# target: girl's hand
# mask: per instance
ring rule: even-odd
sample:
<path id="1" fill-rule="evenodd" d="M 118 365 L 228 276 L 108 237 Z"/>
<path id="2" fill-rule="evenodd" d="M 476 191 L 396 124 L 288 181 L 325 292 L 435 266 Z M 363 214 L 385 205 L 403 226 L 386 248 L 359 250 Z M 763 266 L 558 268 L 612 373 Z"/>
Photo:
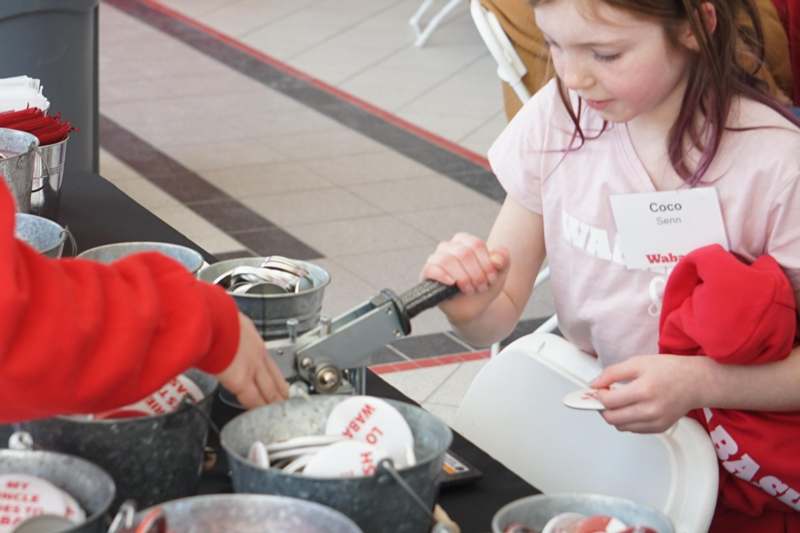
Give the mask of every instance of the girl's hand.
<path id="1" fill-rule="evenodd" d="M 233 360 L 227 368 L 217 375 L 219 382 L 236 396 L 240 403 L 247 409 L 266 404 L 285 400 L 288 396 L 288 386 L 280 370 L 267 352 L 264 342 L 252 321 L 246 316 L 239 312 L 240 336 L 239 346 Z"/>
<path id="2" fill-rule="evenodd" d="M 621 363 L 609 366 L 589 386 L 599 389 L 596 397 L 607 409 L 601 413 L 607 422 L 619 430 L 640 433 L 657 433 L 665 431 L 691 410 L 702 406 L 699 396 L 703 382 L 701 371 L 706 358 L 669 355 L 651 355 L 633 357 Z M 608 389 L 613 383 L 628 382 L 612 389 Z"/>
<path id="3" fill-rule="evenodd" d="M 433 254 L 428 258 L 421 272 L 421 278 L 435 280 L 448 285 L 457 284 L 462 295 L 443 303 L 439 306 L 453 322 L 465 322 L 480 314 L 502 290 L 510 261 L 508 249 L 502 247 L 490 251 L 484 241 L 465 233 L 458 233 L 452 239 L 440 243 Z"/>

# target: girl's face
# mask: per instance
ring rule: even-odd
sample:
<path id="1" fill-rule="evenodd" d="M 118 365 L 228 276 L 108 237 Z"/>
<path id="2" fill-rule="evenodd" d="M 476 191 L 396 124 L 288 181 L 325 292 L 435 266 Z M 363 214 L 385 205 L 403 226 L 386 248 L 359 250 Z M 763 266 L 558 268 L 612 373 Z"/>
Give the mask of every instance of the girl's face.
<path id="1" fill-rule="evenodd" d="M 609 122 L 627 122 L 638 117 L 656 117 L 671 125 L 677 113 L 684 93 L 690 54 L 689 50 L 683 46 L 671 44 L 662 25 L 595 0 L 553 0 L 535 8 L 536 21 L 550 48 L 556 73 L 567 88 L 576 92 Z"/>

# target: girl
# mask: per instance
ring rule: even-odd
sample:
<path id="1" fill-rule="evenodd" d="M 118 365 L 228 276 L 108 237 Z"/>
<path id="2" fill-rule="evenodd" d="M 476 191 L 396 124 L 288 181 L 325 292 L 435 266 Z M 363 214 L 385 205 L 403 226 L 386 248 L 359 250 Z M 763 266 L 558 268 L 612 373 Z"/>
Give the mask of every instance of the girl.
<path id="1" fill-rule="evenodd" d="M 777 260 L 791 280 L 796 294 L 800 287 L 800 129 L 789 111 L 770 98 L 755 76 L 736 62 L 736 44 L 749 46 L 759 57 L 764 52 L 760 32 L 740 32 L 737 17 L 751 19 L 751 27 L 761 28 L 750 0 L 532 0 L 536 21 L 549 47 L 557 76 L 526 104 L 489 150 L 489 163 L 508 194 L 487 242 L 462 233 L 439 245 L 423 268 L 422 276 L 458 286 L 464 294 L 440 306 L 456 329 L 474 344 L 488 344 L 506 337 L 517 323 L 547 252 L 559 325 L 565 337 L 585 351 L 597 354 L 605 369 L 592 385 L 598 389 L 607 422 L 624 431 L 661 432 L 690 410 L 703 407 L 774 411 L 800 411 L 800 354 L 798 350 L 779 363 L 748 367 L 719 365 L 707 358 L 656 355 L 660 301 L 668 270 L 682 254 L 709 242 L 721 242 L 749 261 L 767 253 Z M 800 530 L 800 471 L 794 484 L 763 487 L 764 501 L 742 501 L 737 483 L 756 483 L 760 478 L 724 478 L 715 527 L 722 531 L 783 530 L 784 520 Z M 771 522 L 746 525 L 746 521 L 724 522 L 729 506 Z M 628 384 L 608 390 L 617 381 Z"/>

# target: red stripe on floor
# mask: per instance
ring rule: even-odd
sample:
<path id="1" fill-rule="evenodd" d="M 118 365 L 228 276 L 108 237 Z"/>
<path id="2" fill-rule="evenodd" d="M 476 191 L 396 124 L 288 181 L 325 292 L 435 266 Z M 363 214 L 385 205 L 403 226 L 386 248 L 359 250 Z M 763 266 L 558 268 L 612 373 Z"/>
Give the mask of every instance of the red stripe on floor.
<path id="1" fill-rule="evenodd" d="M 484 350 L 482 351 L 458 353 L 413 360 L 379 364 L 368 367 L 376 374 L 387 374 L 397 372 L 408 371 L 474 361 L 488 359 L 491 354 L 490 350 Z"/>
<path id="2" fill-rule="evenodd" d="M 291 76 L 305 81 L 319 89 L 328 93 L 417 136 L 490 171 L 488 160 L 479 154 L 463 147 L 429 131 L 419 127 L 389 112 L 375 106 L 353 95 L 328 84 L 279 60 L 247 45 L 232 37 L 216 30 L 197 20 L 187 16 L 162 4 L 157 0 L 141 0 L 144 4 L 168 17 L 173 18 L 191 26 Z"/>

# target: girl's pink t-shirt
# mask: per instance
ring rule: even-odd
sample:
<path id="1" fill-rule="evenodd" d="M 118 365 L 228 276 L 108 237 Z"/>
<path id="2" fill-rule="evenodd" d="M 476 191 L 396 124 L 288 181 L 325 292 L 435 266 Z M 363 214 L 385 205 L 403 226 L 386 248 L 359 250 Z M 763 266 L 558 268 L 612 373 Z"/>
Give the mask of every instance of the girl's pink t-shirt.
<path id="1" fill-rule="evenodd" d="M 597 139 L 588 139 L 580 149 L 567 151 L 575 128 L 560 99 L 555 81 L 551 81 L 529 100 L 490 148 L 489 159 L 492 169 L 509 195 L 528 209 L 543 216 L 547 255 L 551 270 L 551 282 L 560 328 L 566 338 L 585 351 L 597 354 L 605 366 L 633 356 L 657 353 L 658 322 L 662 295 L 670 269 L 657 265 L 645 270 L 629 270 L 623 261 L 609 199 L 610 194 L 657 192 L 636 152 L 625 123 L 609 124 Z M 698 187 L 716 187 L 731 251 L 750 261 L 764 254 L 771 255 L 785 269 L 797 294 L 800 289 L 800 130 L 766 105 L 740 98 L 734 104 L 728 126 L 757 128 L 744 131 L 727 131 L 714 161 Z M 602 127 L 602 117 L 583 105 L 580 122 L 587 138 L 594 137 Z"/>

